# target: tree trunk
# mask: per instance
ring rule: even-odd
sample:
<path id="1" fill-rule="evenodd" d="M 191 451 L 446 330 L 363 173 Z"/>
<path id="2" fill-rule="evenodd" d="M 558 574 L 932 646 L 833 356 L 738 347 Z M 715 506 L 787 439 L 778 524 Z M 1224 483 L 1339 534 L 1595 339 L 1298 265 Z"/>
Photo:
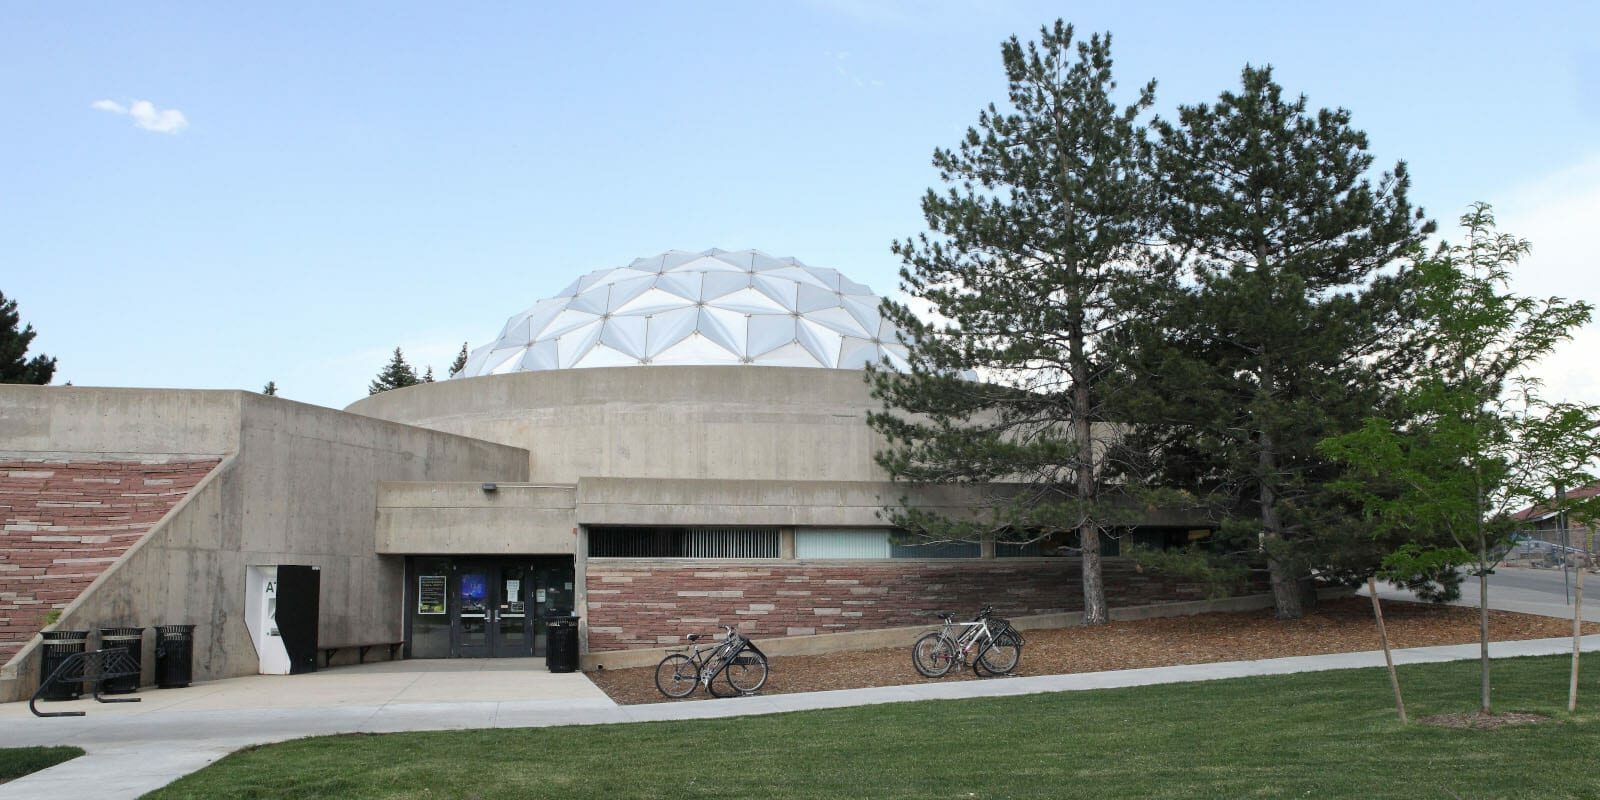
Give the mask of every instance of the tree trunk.
<path id="1" fill-rule="evenodd" d="M 1276 617 L 1280 619 L 1295 619 L 1303 616 L 1298 580 L 1289 564 L 1273 553 L 1276 544 L 1282 540 L 1281 525 L 1278 513 L 1274 479 L 1276 472 L 1276 455 L 1273 437 L 1268 429 L 1269 421 L 1262 421 L 1258 444 L 1259 495 L 1262 529 L 1262 547 L 1268 552 L 1268 564 L 1275 605 Z M 1258 389 L 1263 400 L 1270 400 L 1273 393 L 1273 381 L 1270 361 L 1263 355 L 1258 376 Z"/>
<path id="2" fill-rule="evenodd" d="M 1076 492 L 1081 508 L 1088 508 L 1095 497 L 1095 456 L 1091 420 L 1091 398 L 1089 388 L 1089 367 L 1085 352 L 1080 315 L 1074 311 L 1069 342 L 1073 383 L 1073 426 L 1077 460 L 1076 479 Z M 1110 622 L 1102 577 L 1100 530 L 1095 521 L 1091 519 L 1082 523 L 1078 529 L 1082 554 L 1083 625 L 1102 625 Z"/>

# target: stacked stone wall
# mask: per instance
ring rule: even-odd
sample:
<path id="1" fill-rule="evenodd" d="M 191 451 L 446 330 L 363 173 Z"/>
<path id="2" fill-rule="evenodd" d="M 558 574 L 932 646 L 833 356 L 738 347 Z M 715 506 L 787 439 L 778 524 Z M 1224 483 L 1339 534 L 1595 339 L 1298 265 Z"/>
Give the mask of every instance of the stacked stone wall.
<path id="1" fill-rule="evenodd" d="M 44 626 L 48 611 L 65 607 L 184 497 L 220 462 L 219 458 L 159 462 L 0 460 L 0 665 L 6 662 Z"/>
<path id="2" fill-rule="evenodd" d="M 592 652 L 650 647 L 682 642 L 684 634 L 713 632 L 726 623 L 758 638 L 820 634 L 926 624 L 936 621 L 934 612 L 947 609 L 968 617 L 985 604 L 1006 617 L 1078 611 L 1082 610 L 1081 565 L 1078 559 L 1005 559 L 945 561 L 767 562 L 688 562 L 590 558 L 587 563 L 588 648 Z M 1102 566 L 1108 602 L 1113 607 L 1205 599 L 1204 587 L 1139 572 L 1129 560 L 1106 558 Z"/>

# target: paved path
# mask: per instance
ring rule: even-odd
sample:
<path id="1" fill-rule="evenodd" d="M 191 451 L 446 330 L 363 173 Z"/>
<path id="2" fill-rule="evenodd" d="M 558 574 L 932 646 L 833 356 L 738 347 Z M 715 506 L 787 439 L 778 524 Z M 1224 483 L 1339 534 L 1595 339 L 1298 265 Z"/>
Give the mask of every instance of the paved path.
<path id="1" fill-rule="evenodd" d="M 133 798 L 164 785 L 244 746 L 322 734 L 620 723 L 722 717 L 900 702 L 1085 690 L 1377 666 L 1383 665 L 1380 651 L 1103 672 L 969 681 L 927 682 L 899 686 L 618 707 L 581 674 L 551 675 L 537 661 L 413 661 L 335 669 L 307 676 L 242 678 L 206 683 L 182 690 L 140 692 L 146 703 L 107 706 L 85 701 L 47 704 L 51 710 L 82 706 L 89 714 L 80 718 L 37 719 L 21 704 L 0 705 L 0 747 L 73 743 L 88 750 L 88 755 L 0 786 L 0 798 L 75 797 Z M 1477 658 L 1477 644 L 1396 650 L 1396 663 L 1415 664 Z M 1570 638 L 1492 644 L 1493 657 L 1570 653 Z M 1583 639 L 1585 651 L 1600 650 L 1600 634 Z"/>

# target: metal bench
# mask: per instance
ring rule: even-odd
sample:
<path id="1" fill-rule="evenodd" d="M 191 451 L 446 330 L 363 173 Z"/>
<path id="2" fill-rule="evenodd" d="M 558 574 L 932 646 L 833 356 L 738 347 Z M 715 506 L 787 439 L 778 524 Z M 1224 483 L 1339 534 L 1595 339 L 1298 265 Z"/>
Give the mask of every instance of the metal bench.
<path id="1" fill-rule="evenodd" d="M 354 644 L 326 645 L 319 648 L 324 653 L 324 667 L 331 666 L 331 660 L 340 649 L 358 648 L 358 663 L 364 663 L 367 652 L 374 647 L 388 647 L 389 660 L 393 661 L 399 648 L 403 646 L 404 641 L 386 641 L 376 643 Z"/>
<path id="2" fill-rule="evenodd" d="M 141 672 L 140 665 L 123 648 L 113 648 L 72 654 L 42 681 L 29 702 L 29 710 L 37 717 L 71 717 L 86 716 L 83 711 L 43 712 L 38 710 L 35 704 L 44 694 L 47 687 L 56 684 L 90 683 L 93 687 L 92 693 L 95 700 L 104 703 L 140 702 L 142 698 L 106 698 L 101 696 L 104 682 L 109 679 L 140 676 Z"/>

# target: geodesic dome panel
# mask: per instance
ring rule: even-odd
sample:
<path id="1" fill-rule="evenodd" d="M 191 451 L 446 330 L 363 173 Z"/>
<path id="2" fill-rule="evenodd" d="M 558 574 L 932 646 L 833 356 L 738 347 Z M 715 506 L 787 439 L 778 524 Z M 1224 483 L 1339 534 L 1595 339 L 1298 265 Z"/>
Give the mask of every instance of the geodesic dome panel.
<path id="1" fill-rule="evenodd" d="M 850 280 L 835 270 L 808 266 L 793 258 L 775 258 L 755 250 L 729 251 L 713 249 L 695 253 L 677 250 L 633 261 L 629 266 L 590 272 L 559 293 L 510 318 L 495 341 L 472 351 L 465 367 L 455 378 L 521 371 L 656 364 L 716 365 L 743 364 L 857 369 L 885 359 L 892 368 L 907 371 L 907 351 L 899 330 L 878 313 L 880 299 L 866 286 Z"/>

